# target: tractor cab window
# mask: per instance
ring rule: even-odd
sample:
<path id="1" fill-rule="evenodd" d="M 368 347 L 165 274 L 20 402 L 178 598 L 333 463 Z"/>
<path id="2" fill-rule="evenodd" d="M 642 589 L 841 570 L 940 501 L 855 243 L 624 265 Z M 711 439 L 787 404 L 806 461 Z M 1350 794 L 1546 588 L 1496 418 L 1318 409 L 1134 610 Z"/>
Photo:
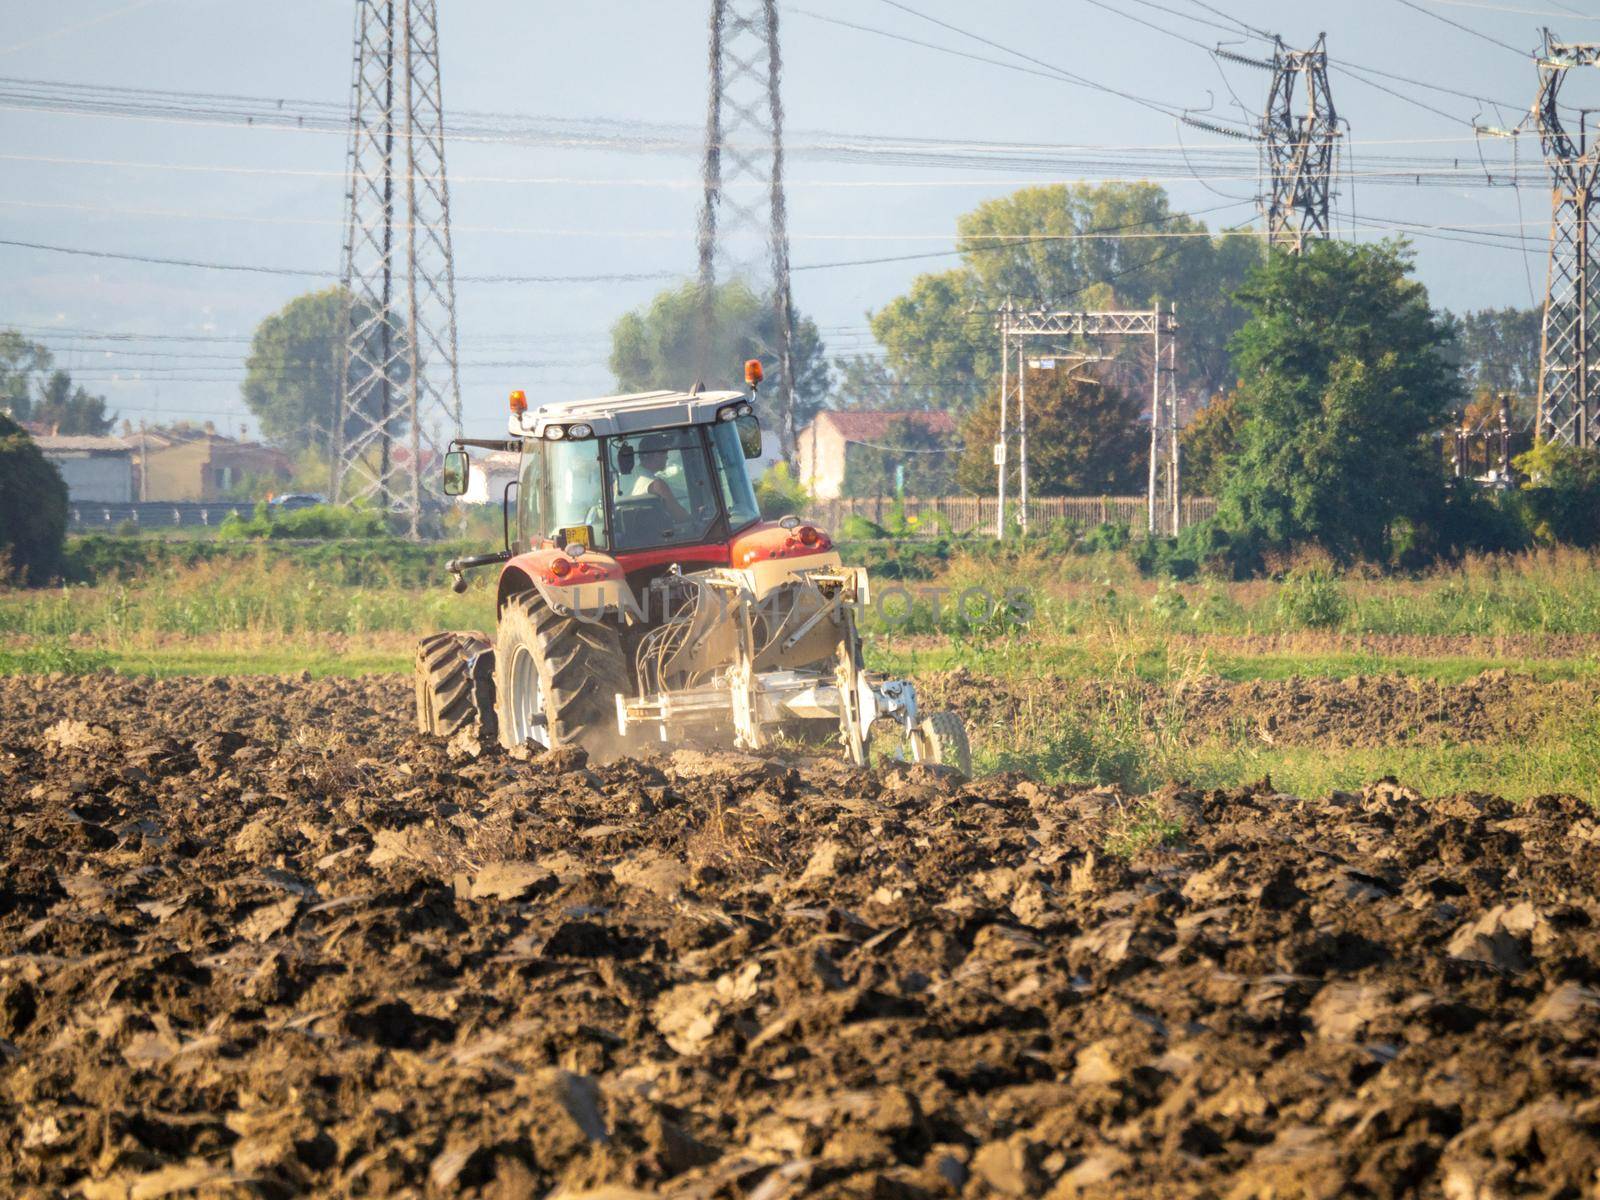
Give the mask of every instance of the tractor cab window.
<path id="1" fill-rule="evenodd" d="M 667 545 L 692 544 L 707 539 L 721 514 L 699 429 L 693 427 L 608 439 L 613 551 L 627 551 Z"/>
<path id="2" fill-rule="evenodd" d="M 760 515 L 758 502 L 746 466 L 746 454 L 735 422 L 719 422 L 710 428 L 718 478 L 731 527 L 736 530 L 757 520 Z"/>
<path id="3" fill-rule="evenodd" d="M 596 439 L 570 442 L 540 442 L 529 444 L 523 457 L 520 493 L 523 544 L 531 546 L 543 540 L 557 540 L 564 532 L 567 541 L 587 539 L 587 544 L 599 549 L 605 546 L 605 529 L 600 444 Z"/>

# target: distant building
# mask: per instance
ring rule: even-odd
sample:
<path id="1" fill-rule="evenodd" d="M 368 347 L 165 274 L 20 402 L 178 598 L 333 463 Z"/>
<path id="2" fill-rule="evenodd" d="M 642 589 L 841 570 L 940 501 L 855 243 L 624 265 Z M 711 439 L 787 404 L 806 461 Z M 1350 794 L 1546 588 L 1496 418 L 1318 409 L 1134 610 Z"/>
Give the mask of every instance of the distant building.
<path id="1" fill-rule="evenodd" d="M 493 451 L 472 456 L 467 490 L 460 498 L 460 502 L 468 504 L 501 504 L 507 485 L 519 479 L 520 455 L 514 452 Z"/>
<path id="2" fill-rule="evenodd" d="M 127 504 L 135 499 L 135 473 L 131 449 L 123 438 L 106 436 L 38 434 L 33 438 L 45 458 L 55 466 L 66 484 L 70 501 Z"/>
<path id="3" fill-rule="evenodd" d="M 958 428 L 956 419 L 947 411 L 825 411 L 796 434 L 800 480 L 808 492 L 818 499 L 837 499 L 843 494 L 847 464 L 853 448 L 880 449 L 886 445 L 884 439 L 896 427 L 909 423 L 938 438 L 954 438 Z"/>
<path id="4" fill-rule="evenodd" d="M 132 452 L 135 466 L 136 500 L 188 502 L 227 500 L 234 489 L 250 480 L 270 479 L 282 484 L 291 480 L 292 462 L 284 452 L 257 442 L 237 440 L 217 433 L 210 424 L 200 428 L 176 427 L 134 432 L 124 440 Z"/>

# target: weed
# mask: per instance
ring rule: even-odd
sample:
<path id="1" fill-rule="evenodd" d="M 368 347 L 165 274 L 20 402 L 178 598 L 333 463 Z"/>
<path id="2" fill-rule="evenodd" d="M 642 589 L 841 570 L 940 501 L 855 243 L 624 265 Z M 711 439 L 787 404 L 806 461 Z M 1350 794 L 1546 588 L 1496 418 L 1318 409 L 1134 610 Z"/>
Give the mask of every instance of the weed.
<path id="1" fill-rule="evenodd" d="M 1340 579 L 1328 568 L 1321 566 L 1309 566 L 1294 569 L 1285 580 L 1279 592 L 1278 613 L 1280 620 L 1292 627 L 1319 629 L 1330 629 L 1339 626 L 1346 618 L 1349 608 Z"/>
<path id="2" fill-rule="evenodd" d="M 1108 853 L 1120 858 L 1131 859 L 1148 850 L 1181 844 L 1186 831 L 1183 823 L 1162 813 L 1157 803 L 1147 798 L 1124 811 L 1107 836 L 1104 845 Z"/>
<path id="3" fill-rule="evenodd" d="M 0 674 L 82 674 L 102 669 L 110 663 L 110 656 L 105 652 L 77 649 L 58 638 L 34 642 L 19 649 L 0 649 Z"/>

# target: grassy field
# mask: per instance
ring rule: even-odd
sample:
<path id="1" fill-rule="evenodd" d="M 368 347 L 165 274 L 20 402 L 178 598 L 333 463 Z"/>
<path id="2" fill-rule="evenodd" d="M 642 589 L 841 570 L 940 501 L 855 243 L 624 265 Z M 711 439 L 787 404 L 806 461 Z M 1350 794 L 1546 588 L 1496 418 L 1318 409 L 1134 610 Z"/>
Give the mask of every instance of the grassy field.
<path id="1" fill-rule="evenodd" d="M 1390 773 L 1427 792 L 1491 791 L 1520 796 L 1567 790 L 1600 801 L 1600 715 L 1590 709 L 1567 713 L 1531 738 L 1434 745 L 1274 747 L 1248 737 L 1204 737 L 1186 732 L 1180 719 L 1150 721 L 1114 704 L 1094 714 L 1064 714 L 1047 703 L 1052 681 L 1092 679 L 1175 688 L 1194 678 L 1266 681 L 1384 675 L 1459 684 L 1489 671 L 1507 671 L 1550 684 L 1600 681 L 1600 558 L 1560 551 L 1497 560 L 1483 559 L 1413 579 L 1343 577 L 1314 563 L 1302 564 L 1281 581 L 1165 583 L 1142 579 L 1126 555 L 1019 555 L 1004 563 L 958 556 L 929 583 L 883 584 L 869 620 L 874 667 L 914 675 L 957 669 L 1038 690 L 1046 701 L 996 728 L 975 728 L 975 750 L 984 769 L 1020 769 L 1048 779 L 1092 779 L 1140 787 L 1175 777 L 1213 786 L 1270 777 L 1283 789 L 1312 792 L 1355 787 Z M 490 576 L 481 573 L 465 595 L 417 583 L 416 572 L 363 571 L 359 586 L 336 552 L 323 551 L 311 565 L 270 552 L 167 566 L 94 586 L 0 592 L 0 672 L 113 670 L 159 674 L 358 674 L 408 671 L 415 637 L 442 628 L 488 629 L 494 620 Z"/>

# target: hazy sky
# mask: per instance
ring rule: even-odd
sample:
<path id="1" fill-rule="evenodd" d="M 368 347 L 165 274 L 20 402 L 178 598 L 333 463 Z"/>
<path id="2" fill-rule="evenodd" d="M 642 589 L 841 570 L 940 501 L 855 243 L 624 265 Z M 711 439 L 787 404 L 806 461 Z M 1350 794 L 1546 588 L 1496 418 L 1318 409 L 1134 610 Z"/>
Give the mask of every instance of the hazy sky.
<path id="1" fill-rule="evenodd" d="M 1600 39 L 1596 0 L 1322 0 L 1005 0 L 806 0 L 781 5 L 789 143 L 791 257 L 796 266 L 949 250 L 956 214 L 1027 182 L 1159 172 L 1175 200 L 1216 228 L 1249 220 L 1255 183 L 1254 149 L 1187 128 L 1152 107 L 1053 77 L 1008 50 L 1173 108 L 1207 109 L 1234 121 L 1261 107 L 1267 75 L 1205 53 L 1220 39 L 1253 56 L 1268 48 L 1225 33 L 1216 10 L 1305 46 L 1325 29 L 1333 58 L 1397 77 L 1334 73 L 1334 97 L 1353 134 L 1339 206 L 1342 225 L 1373 238 L 1400 220 L 1471 231 L 1417 241 L 1420 270 L 1437 303 L 1456 309 L 1527 304 L 1543 284 L 1548 192 L 1531 172 L 1523 189 L 1485 187 L 1480 154 L 1499 172 L 1512 161 L 1509 141 L 1477 141 L 1469 124 L 1516 125 L 1535 93 L 1531 50 L 1546 23 L 1569 40 Z M 606 133 L 603 147 L 456 139 L 449 147 L 458 270 L 464 275 L 690 272 L 694 261 L 698 135 L 705 106 L 706 0 L 600 0 L 562 5 L 510 0 L 444 0 L 441 35 L 447 111 L 524 115 L 541 131 Z M 0 240 L 331 273 L 339 269 L 346 146 L 342 133 L 24 109 L 0 98 Z M 128 419 L 214 418 L 236 429 L 245 342 L 257 321 L 319 280 L 87 258 L 0 245 L 0 324 L 26 327 Z M 0 90 L 15 98 L 30 79 L 347 105 L 353 5 L 345 0 L 56 0 L 0 0 Z M 506 390 L 521 386 L 537 399 L 606 392 L 609 324 L 663 285 L 641 283 L 462 284 L 458 298 L 468 428 L 499 428 Z M 868 345 L 864 315 L 903 291 L 917 273 L 952 264 L 953 258 L 796 271 L 795 304 L 820 324 L 833 353 Z M 918 165 L 901 153 L 844 164 L 830 148 L 862 135 L 990 145 L 1156 148 L 1135 171 L 1079 148 L 1073 170 L 1038 173 L 992 164 Z M 1367 175 L 1383 157 L 1424 157 L 1440 186 L 1398 186 Z M 630 122 L 682 149 L 617 146 Z M 1600 105 L 1600 71 L 1570 84 L 1571 99 Z M 842 21 L 1013 65 L 1009 68 L 845 26 Z M 1174 148 L 1181 144 L 1209 178 L 1196 183 Z M 1001 50 L 925 20 L 926 15 L 991 39 Z M 1520 139 L 1523 167 L 1538 164 L 1537 139 Z M 1137 24 L 1149 20 L 1201 45 Z"/>

